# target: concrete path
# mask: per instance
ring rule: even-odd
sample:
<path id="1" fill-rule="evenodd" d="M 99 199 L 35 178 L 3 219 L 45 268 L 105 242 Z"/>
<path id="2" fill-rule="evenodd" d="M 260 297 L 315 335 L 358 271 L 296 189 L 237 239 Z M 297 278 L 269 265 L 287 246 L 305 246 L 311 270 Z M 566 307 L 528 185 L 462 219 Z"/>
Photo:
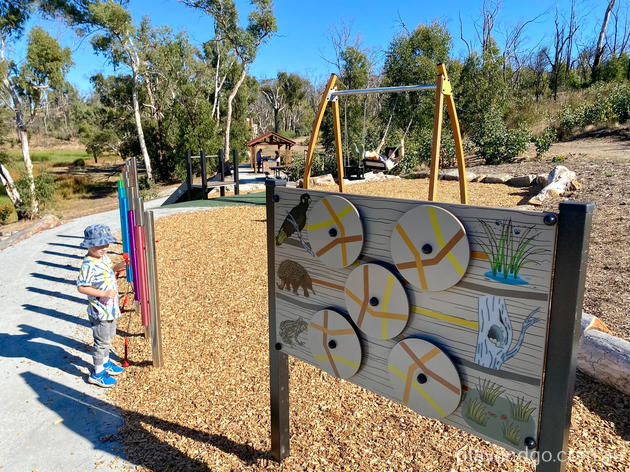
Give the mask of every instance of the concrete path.
<path id="1" fill-rule="evenodd" d="M 103 389 L 87 383 L 91 362 L 91 332 L 85 311 L 87 299 L 76 291 L 75 282 L 85 250 L 79 247 L 85 226 L 97 223 L 108 224 L 114 233 L 121 231 L 118 210 L 75 219 L 54 229 L 45 231 L 0 252 L 0 405 L 0 472 L 25 472 L 119 470 L 130 464 L 124 460 L 120 446 L 113 438 L 122 423 L 119 411 L 108 403 Z M 183 211 L 199 211 L 194 207 L 171 209 L 155 209 L 155 218 Z M 148 202 L 145 207 L 151 209 L 161 204 L 165 199 Z M 111 245 L 112 252 L 121 252 L 121 246 Z"/>

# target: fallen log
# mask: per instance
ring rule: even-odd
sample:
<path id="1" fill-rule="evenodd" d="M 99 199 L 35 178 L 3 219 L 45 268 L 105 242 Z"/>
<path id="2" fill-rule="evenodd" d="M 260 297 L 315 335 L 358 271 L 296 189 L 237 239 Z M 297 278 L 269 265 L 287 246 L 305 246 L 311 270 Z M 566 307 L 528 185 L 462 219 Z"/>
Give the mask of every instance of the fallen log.
<path id="1" fill-rule="evenodd" d="M 603 322 L 596 317 L 583 312 L 581 324 L 581 336 L 577 360 L 577 368 L 584 373 L 602 382 L 615 388 L 626 395 L 630 395 L 630 342 L 613 335 Z"/>

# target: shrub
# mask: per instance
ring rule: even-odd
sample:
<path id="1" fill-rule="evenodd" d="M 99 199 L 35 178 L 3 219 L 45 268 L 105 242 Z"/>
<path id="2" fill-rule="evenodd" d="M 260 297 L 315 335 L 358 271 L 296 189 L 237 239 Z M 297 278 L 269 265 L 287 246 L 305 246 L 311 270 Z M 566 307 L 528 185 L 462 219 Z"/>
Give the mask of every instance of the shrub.
<path id="1" fill-rule="evenodd" d="M 77 158 L 79 159 L 75 159 L 72 163 L 72 166 L 81 167 L 85 167 L 85 160 L 82 158 Z"/>
<path id="2" fill-rule="evenodd" d="M 75 194 L 83 194 L 87 192 L 89 184 L 89 178 L 82 176 L 68 176 L 65 177 L 57 183 L 57 193 L 63 198 L 68 198 Z"/>
<path id="3" fill-rule="evenodd" d="M 311 177 L 313 177 L 330 173 L 336 176 L 337 174 L 337 163 L 335 155 L 315 153 L 313 157 L 313 160 L 311 168 Z M 294 155 L 292 159 L 291 170 L 294 179 L 298 179 L 303 178 L 305 165 L 305 155 Z"/>
<path id="4" fill-rule="evenodd" d="M 613 112 L 617 118 L 620 123 L 625 123 L 630 117 L 630 88 L 626 85 L 614 90 L 611 94 L 610 98 L 611 106 Z"/>
<path id="5" fill-rule="evenodd" d="M 530 133 L 526 128 L 508 129 L 500 113 L 497 109 L 491 109 L 483 118 L 472 138 L 478 148 L 478 152 L 485 160 L 486 164 L 498 164 L 511 161 L 527 148 L 527 144 L 530 140 Z"/>
<path id="6" fill-rule="evenodd" d="M 12 205 L 4 205 L 0 206 L 0 224 L 7 224 L 10 218 L 14 211 L 14 209 Z"/>
<path id="7" fill-rule="evenodd" d="M 551 127 L 547 127 L 544 131 L 542 135 L 534 139 L 535 148 L 537 157 L 541 157 L 549 150 L 551 146 L 555 141 L 557 136 L 555 130 Z"/>
<path id="8" fill-rule="evenodd" d="M 54 196 L 57 185 L 52 175 L 45 173 L 41 173 L 34 179 L 35 189 L 35 195 L 38 201 L 40 208 L 43 208 L 54 200 Z M 22 198 L 23 202 L 17 210 L 24 213 L 31 218 L 35 216 L 30 211 L 33 196 L 30 189 L 30 180 L 25 175 L 16 180 L 15 185 Z"/>
<path id="9" fill-rule="evenodd" d="M 157 191 L 157 187 L 155 183 L 149 180 L 147 176 L 140 176 L 138 180 L 139 191 L 140 197 L 144 199 L 144 200 L 148 200 L 157 197 L 158 192 Z"/>

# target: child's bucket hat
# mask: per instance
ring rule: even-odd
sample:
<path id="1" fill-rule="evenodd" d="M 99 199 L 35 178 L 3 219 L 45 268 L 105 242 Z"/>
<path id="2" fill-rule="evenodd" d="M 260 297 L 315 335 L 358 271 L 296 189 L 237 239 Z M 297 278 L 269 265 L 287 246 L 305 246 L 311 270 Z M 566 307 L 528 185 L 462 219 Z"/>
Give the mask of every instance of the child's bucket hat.
<path id="1" fill-rule="evenodd" d="M 84 231 L 84 240 L 80 243 L 80 247 L 88 249 L 97 246 L 103 246 L 108 244 L 118 242 L 112 235 L 109 226 L 98 224 L 87 226 Z"/>

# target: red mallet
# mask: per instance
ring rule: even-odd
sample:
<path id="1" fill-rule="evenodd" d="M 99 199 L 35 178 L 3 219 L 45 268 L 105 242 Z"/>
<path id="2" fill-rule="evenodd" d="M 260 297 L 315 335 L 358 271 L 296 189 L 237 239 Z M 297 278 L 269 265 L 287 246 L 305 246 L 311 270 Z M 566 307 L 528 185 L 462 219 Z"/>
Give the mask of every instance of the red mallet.
<path id="1" fill-rule="evenodd" d="M 128 356 L 128 339 L 129 338 L 125 337 L 124 348 L 124 359 L 122 365 L 122 367 L 129 367 Z"/>

